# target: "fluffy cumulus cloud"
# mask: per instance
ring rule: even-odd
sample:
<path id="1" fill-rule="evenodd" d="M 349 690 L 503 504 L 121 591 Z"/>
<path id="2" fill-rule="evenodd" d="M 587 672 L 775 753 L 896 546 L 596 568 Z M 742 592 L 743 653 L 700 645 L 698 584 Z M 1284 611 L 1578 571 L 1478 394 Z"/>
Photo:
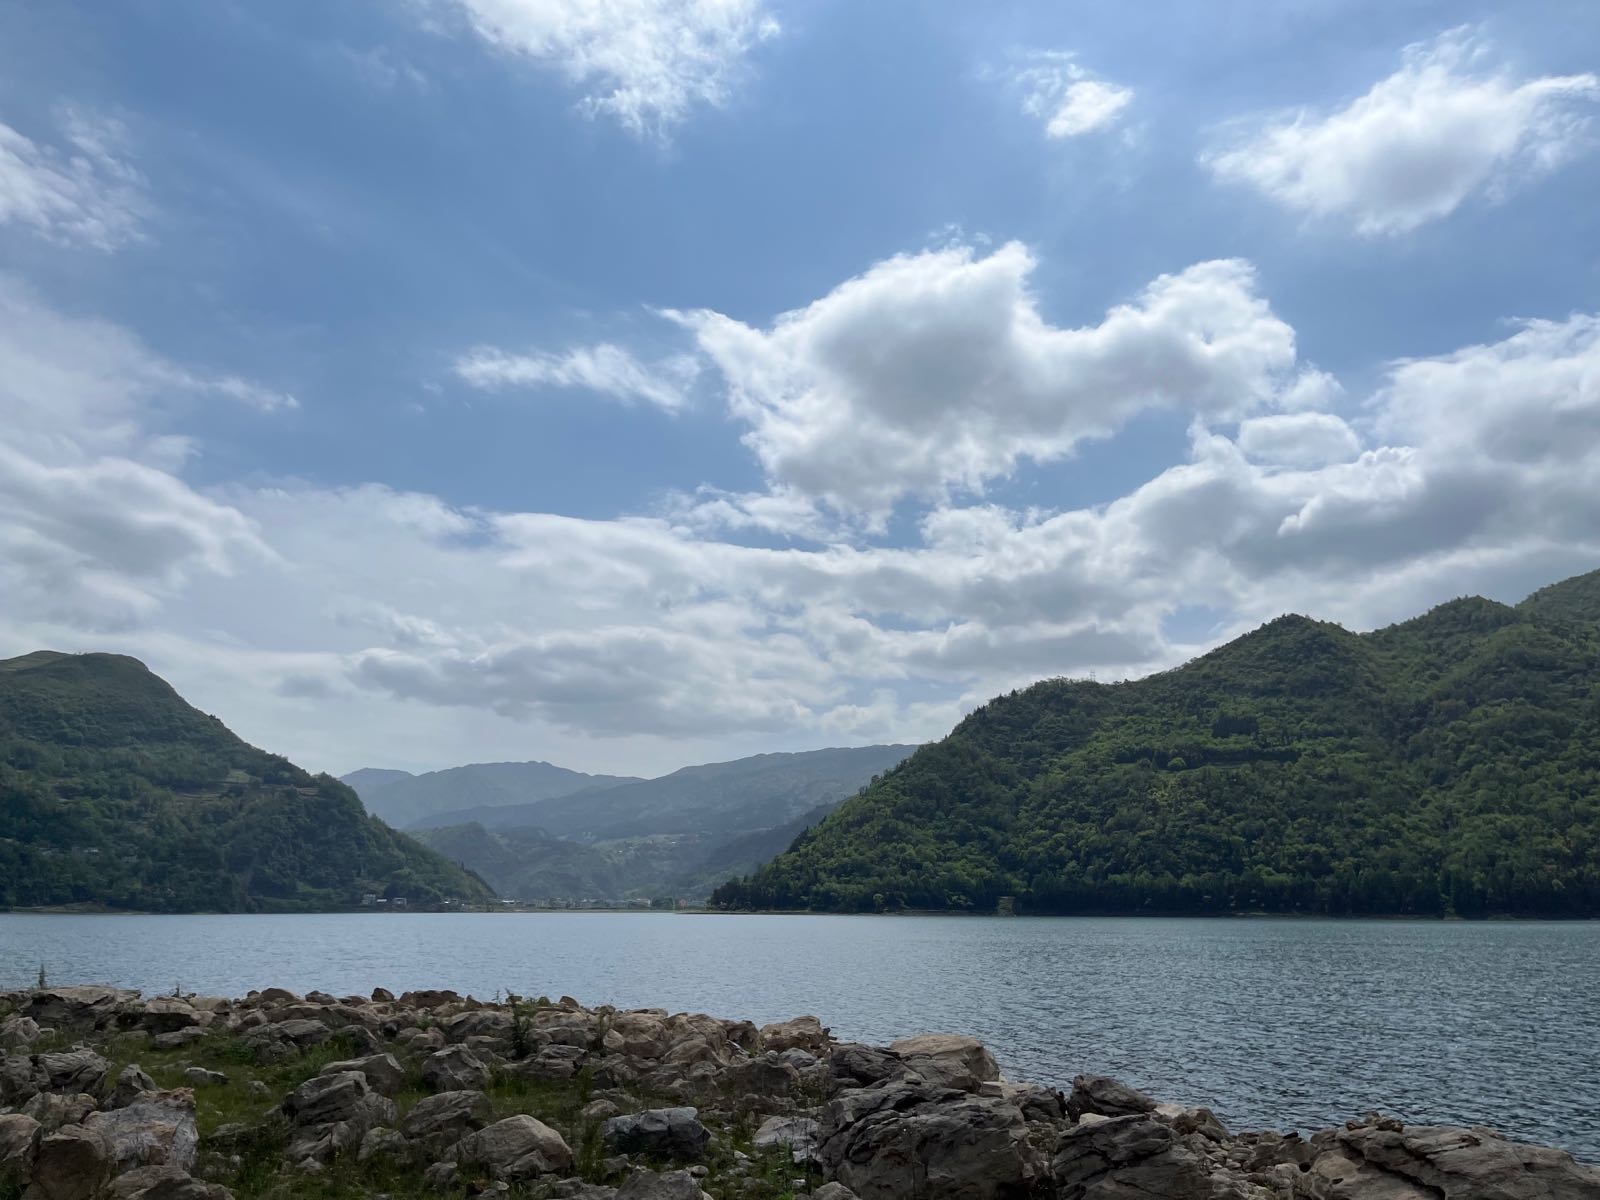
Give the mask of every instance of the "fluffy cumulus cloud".
<path id="1" fill-rule="evenodd" d="M 1117 123 L 1135 97 L 1133 89 L 1098 78 L 1077 62 L 1072 54 L 1064 52 L 1039 52 L 1030 56 L 1026 62 L 1008 73 L 1009 83 L 1020 95 L 1023 112 L 1043 121 L 1047 137 L 1056 139 L 1076 137 L 1106 129 Z"/>
<path id="2" fill-rule="evenodd" d="M 234 509 L 194 491 L 174 473 L 194 451 L 190 439 L 163 429 L 193 404 L 215 396 L 259 407 L 280 407 L 290 399 L 235 376 L 210 377 L 167 362 L 117 325 L 59 314 L 17 281 L 0 275 L 0 408 L 8 418 L 0 430 L 0 584 L 17 606 L 79 628 L 122 628 L 144 621 L 198 573 L 228 573 L 247 561 L 258 564 L 273 557 L 247 518 Z"/>
<path id="3" fill-rule="evenodd" d="M 140 236 L 140 227 L 148 213 L 143 179 L 122 150 L 123 132 L 118 124 L 69 110 L 61 116 L 54 140 L 37 140 L 0 121 L 0 225 L 17 225 L 52 241 L 109 251 Z"/>
<path id="4" fill-rule="evenodd" d="M 884 260 L 802 309 L 784 313 L 763 330 L 711 311 L 673 313 L 726 383 L 731 412 L 751 427 L 745 439 L 775 483 L 878 522 L 905 495 L 933 497 L 981 489 L 987 481 L 1010 474 L 1022 457 L 1043 463 L 1066 455 L 1086 439 L 1105 436 L 1143 409 L 1169 408 L 1214 419 L 1242 415 L 1271 401 L 1295 365 L 1294 333 L 1256 293 L 1252 268 L 1239 260 L 1208 261 L 1156 279 L 1129 302 L 1112 308 L 1099 324 L 1081 328 L 1054 327 L 1041 312 L 1028 283 L 1036 262 L 1027 247 L 1012 242 L 983 257 L 961 245 Z"/>
<path id="5" fill-rule="evenodd" d="M 640 362 L 629 350 L 612 343 L 600 343 L 556 353 L 540 351 L 517 354 L 486 346 L 476 348 L 457 359 L 454 369 L 457 376 L 473 387 L 486 390 L 554 388 L 577 388 L 625 403 L 643 402 L 671 412 L 680 409 L 688 402 L 688 390 L 699 368 L 691 356 L 677 356 L 649 365 Z"/>
<path id="6" fill-rule="evenodd" d="M 1341 109 L 1325 112 L 1304 109 L 1236 130 L 1232 142 L 1210 152 L 1202 159 L 1219 180 L 1251 187 L 1286 207 L 1313 217 L 1344 218 L 1366 235 L 1398 235 L 1452 213 L 1473 194 L 1500 195 L 1516 181 L 1552 170 L 1584 145 L 1589 113 L 1600 96 L 1600 78 L 1593 73 L 1520 79 L 1506 69 L 1492 67 L 1492 48 L 1469 30 L 1458 28 L 1429 43 L 1407 47 L 1399 70 Z"/>
<path id="7" fill-rule="evenodd" d="M 476 35 L 499 50 L 530 59 L 558 70 L 583 94 L 582 106 L 588 113 L 608 115 L 637 134 L 663 134 L 697 107 L 724 105 L 745 70 L 753 47 L 779 33 L 779 25 L 759 0 L 444 0 L 463 15 Z"/>
<path id="8" fill-rule="evenodd" d="M 153 378 L 185 374 L 115 327 L 63 317 L 11 296 L 28 325 L 21 339 L 0 337 L 0 377 L 24 422 L 0 436 L 0 642 L 13 654 L 43 645 L 136 652 L 250 737 L 321 767 L 347 769 L 369 760 L 424 768 L 476 757 L 546 757 L 588 769 L 653 771 L 757 750 L 939 736 L 965 709 L 999 691 L 1053 674 L 1118 678 L 1170 665 L 1204 647 L 1173 631 L 1196 606 L 1221 614 L 1211 638 L 1293 609 L 1370 627 L 1466 591 L 1515 596 L 1600 560 L 1600 316 L 1522 323 L 1499 341 L 1389 365 L 1376 392 L 1338 413 L 1314 405 L 1344 401 L 1331 380 L 1298 370 L 1291 331 L 1272 315 L 1242 263 L 1208 264 L 1165 277 L 1088 329 L 1051 328 L 1027 294 L 1028 253 L 1006 246 L 984 259 L 958 250 L 891 260 L 760 331 L 706 313 L 682 317 L 734 389 L 734 404 L 777 483 L 766 493 L 703 492 L 671 499 L 658 511 L 605 519 L 474 509 L 377 485 L 333 489 L 286 482 L 201 490 L 183 481 L 185 455 L 163 430 L 174 418 Z M 941 489 L 1015 469 L 1029 437 L 1061 448 L 1155 402 L 1192 422 L 1188 453 L 1109 505 L 1024 512 Z M 910 487 L 932 494 L 905 536 L 834 535 L 828 503 L 875 504 Z M 841 404 L 852 436 L 875 437 L 884 492 L 845 453 L 840 474 L 802 436 L 807 419 L 844 441 Z M 902 435 L 911 474 L 893 471 Z"/>

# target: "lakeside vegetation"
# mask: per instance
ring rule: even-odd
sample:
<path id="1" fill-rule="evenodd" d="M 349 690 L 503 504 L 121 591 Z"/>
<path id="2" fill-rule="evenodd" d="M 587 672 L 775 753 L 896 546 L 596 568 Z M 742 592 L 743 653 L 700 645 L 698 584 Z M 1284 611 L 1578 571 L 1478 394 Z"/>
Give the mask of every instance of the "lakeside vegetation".
<path id="1" fill-rule="evenodd" d="M 1516 608 L 1477 598 L 1455 600 L 1411 621 L 1363 635 L 1300 616 L 1285 616 L 1176 670 L 1125 684 L 1054 680 L 993 700 L 807 832 L 767 867 L 717 890 L 712 903 L 725 909 L 993 911 L 1006 906 L 1029 913 L 1294 913 L 1343 915 L 1600 916 L 1600 571 L 1540 591 Z"/>

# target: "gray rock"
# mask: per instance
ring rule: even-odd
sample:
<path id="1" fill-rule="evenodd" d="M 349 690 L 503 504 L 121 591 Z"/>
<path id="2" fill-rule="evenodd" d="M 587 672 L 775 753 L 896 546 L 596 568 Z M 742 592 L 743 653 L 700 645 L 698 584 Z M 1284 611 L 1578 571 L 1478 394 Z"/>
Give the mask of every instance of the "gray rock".
<path id="1" fill-rule="evenodd" d="M 139 1168 L 117 1177 L 111 1185 L 109 1200 L 233 1200 L 231 1193 L 223 1186 L 194 1179 L 186 1172 L 173 1166 L 152 1166 Z"/>
<path id="2" fill-rule="evenodd" d="M 33 1059 L 35 1076 L 40 1080 L 41 1089 L 59 1093 L 98 1093 L 109 1076 L 111 1064 L 103 1057 L 91 1049 L 81 1048 L 74 1050 L 36 1055 Z"/>
<path id="3" fill-rule="evenodd" d="M 1067 1101 L 1067 1115 L 1074 1120 L 1087 1113 L 1110 1117 L 1156 1112 L 1157 1104 L 1151 1097 L 1119 1081 L 1103 1076 L 1081 1075 L 1074 1078 L 1072 1090 Z"/>
<path id="4" fill-rule="evenodd" d="M 229 1082 L 227 1074 L 200 1067 L 195 1066 L 184 1069 L 183 1075 L 193 1086 L 204 1087 L 225 1086 Z"/>
<path id="5" fill-rule="evenodd" d="M 897 1040 L 889 1048 L 913 1071 L 933 1087 L 948 1087 L 974 1093 L 978 1092 L 982 1083 L 999 1080 L 999 1068 L 993 1056 L 977 1039 L 957 1035 L 933 1033 Z"/>
<path id="6" fill-rule="evenodd" d="M 0 1114 L 0 1180 L 26 1183 L 31 1174 L 34 1156 L 44 1132 L 40 1123 L 25 1114 Z"/>
<path id="7" fill-rule="evenodd" d="M 657 1174 L 647 1170 L 640 1170 L 631 1175 L 616 1192 L 616 1200 L 709 1200 L 696 1179 L 687 1171 L 681 1170 Z"/>
<path id="8" fill-rule="evenodd" d="M 148 1094 L 132 1104 L 112 1111 L 91 1113 L 85 1120 L 83 1127 L 99 1135 L 105 1143 L 116 1171 L 126 1171 L 136 1167 L 168 1165 L 187 1171 L 192 1169 L 198 1146 L 198 1133 L 192 1092 L 188 1088 Z"/>
<path id="9" fill-rule="evenodd" d="M 856 1194 L 839 1182 L 830 1182 L 814 1190 L 811 1194 L 811 1200 L 859 1200 Z"/>
<path id="10" fill-rule="evenodd" d="M 790 1149 L 794 1162 L 808 1162 L 813 1160 L 819 1135 L 819 1123 L 812 1118 L 798 1117 L 774 1116 L 763 1122 L 752 1138 L 752 1144 L 756 1149 L 765 1150 L 784 1148 Z"/>
<path id="11" fill-rule="evenodd" d="M 209 1023 L 210 1015 L 197 1012 L 192 1006 L 181 1000 L 173 998 L 157 998 L 146 1001 L 139 1010 L 123 1014 L 120 1023 L 146 1030 L 153 1035 L 166 1034 L 185 1029 L 196 1028 Z"/>
<path id="12" fill-rule="evenodd" d="M 1051 1175 L 1061 1200 L 1132 1200 L 1136 1197 L 1158 1196 L 1175 1200 L 1209 1200 L 1213 1191 L 1208 1163 L 1190 1150 L 1172 1127 L 1147 1114 L 1130 1114 L 1082 1123 L 1063 1132 L 1051 1163 Z"/>
<path id="13" fill-rule="evenodd" d="M 461 1046 L 450 1046 L 431 1055 L 423 1062 L 422 1077 L 429 1087 L 437 1091 L 459 1091 L 483 1089 L 492 1077 L 490 1067 L 469 1049 Z"/>
<path id="14" fill-rule="evenodd" d="M 96 1200 L 112 1175 L 112 1158 L 104 1140 L 95 1132 L 80 1126 L 70 1126 L 40 1140 L 34 1161 L 30 1186 L 25 1194 L 26 1200 Z"/>
<path id="15" fill-rule="evenodd" d="M 1593 1200 L 1600 1195 L 1600 1168 L 1578 1164 L 1564 1151 L 1510 1141 L 1485 1128 L 1415 1126 L 1395 1128 L 1400 1123 L 1386 1120 L 1344 1129 L 1335 1134 L 1336 1151 L 1316 1157 L 1310 1173 L 1328 1183 L 1327 1200 L 1365 1200 L 1369 1197 L 1417 1196 L 1439 1200 Z M 1346 1174 L 1342 1162 L 1354 1168 Z"/>
<path id="16" fill-rule="evenodd" d="M 118 1074 L 106 1107 L 111 1108 L 122 1108 L 134 1103 L 146 1093 L 155 1092 L 159 1090 L 153 1079 L 137 1064 L 128 1064 Z"/>
<path id="17" fill-rule="evenodd" d="M 0 1021 L 0 1049 L 27 1049 L 42 1036 L 42 1030 L 39 1024 L 30 1017 L 12 1016 Z"/>
<path id="18" fill-rule="evenodd" d="M 674 1107 L 618 1116 L 607 1120 L 602 1127 L 602 1138 L 609 1149 L 623 1154 L 642 1153 L 681 1159 L 696 1159 L 705 1149 L 710 1137 L 709 1132 L 699 1120 L 696 1109 L 689 1107 Z"/>
<path id="19" fill-rule="evenodd" d="M 1004 1101 L 901 1081 L 844 1091 L 826 1106 L 817 1153 L 825 1172 L 866 1200 L 997 1200 L 1026 1194 L 1036 1188 L 1046 1172 L 1044 1162 L 1028 1141 L 1028 1129 L 1018 1108 Z"/>
<path id="20" fill-rule="evenodd" d="M 349 1072 L 357 1072 L 365 1076 L 371 1088 L 381 1094 L 393 1098 L 405 1084 L 405 1072 L 399 1062 L 392 1054 L 382 1053 L 361 1058 L 331 1063 L 320 1071 L 318 1075 L 328 1075 Z"/>
<path id="21" fill-rule="evenodd" d="M 759 1034 L 762 1049 L 780 1052 L 792 1048 L 803 1049 L 818 1055 L 826 1052 L 830 1042 L 830 1032 L 817 1017 L 808 1015 L 794 1018 L 788 1021 L 772 1023 L 762 1027 Z"/>
<path id="22" fill-rule="evenodd" d="M 358 1161 L 365 1163 L 375 1158 L 401 1162 L 414 1158 L 414 1147 L 398 1130 L 386 1127 L 378 1127 L 370 1130 L 364 1135 L 358 1150 Z"/>
<path id="23" fill-rule="evenodd" d="M 102 1026 L 108 1023 L 119 1010 L 136 1002 L 139 992 L 96 985 L 39 989 L 31 993 L 24 1009 L 24 1015 L 44 1025 L 59 1026 Z"/>
<path id="24" fill-rule="evenodd" d="M 908 1069 L 899 1056 L 884 1048 L 852 1043 L 835 1046 L 828 1056 L 829 1071 L 836 1085 L 848 1087 L 865 1086 L 885 1081 L 905 1079 Z"/>
<path id="25" fill-rule="evenodd" d="M 0 1057 L 0 1106 L 18 1106 L 25 1103 L 40 1090 L 31 1058 L 18 1054 Z"/>
<path id="26" fill-rule="evenodd" d="M 473 1090 L 442 1092 L 425 1098 L 415 1105 L 399 1127 L 407 1137 L 427 1141 L 431 1144 L 452 1144 L 469 1133 L 486 1126 L 492 1118 L 492 1104 L 484 1092 Z"/>
<path id="27" fill-rule="evenodd" d="M 203 1029 L 192 1027 L 152 1036 L 150 1044 L 153 1048 L 159 1050 L 180 1049 L 204 1040 L 206 1035 Z"/>
<path id="28" fill-rule="evenodd" d="M 572 1152 L 560 1134 L 530 1115 L 516 1115 L 501 1120 L 463 1138 L 455 1148 L 455 1159 L 463 1168 L 478 1168 L 486 1171 L 495 1179 L 507 1182 L 519 1182 L 539 1175 L 570 1170 L 573 1162 Z"/>
<path id="29" fill-rule="evenodd" d="M 45 1133 L 52 1133 L 64 1126 L 79 1124 L 98 1107 L 94 1097 L 85 1094 L 65 1095 L 50 1093 L 39 1093 L 30 1099 L 22 1108 L 22 1112 L 39 1123 Z"/>

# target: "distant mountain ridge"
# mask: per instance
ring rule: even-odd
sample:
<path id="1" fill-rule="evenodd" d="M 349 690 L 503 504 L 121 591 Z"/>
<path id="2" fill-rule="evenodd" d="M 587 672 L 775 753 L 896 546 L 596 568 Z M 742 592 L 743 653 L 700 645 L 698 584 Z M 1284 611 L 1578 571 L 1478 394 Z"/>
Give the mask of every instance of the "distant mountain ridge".
<path id="1" fill-rule="evenodd" d="M 632 781 L 517 805 L 489 804 L 436 813 L 414 823 L 410 831 L 423 842 L 478 872 L 504 896 L 529 901 L 631 898 L 665 895 L 701 898 L 726 877 L 751 870 L 789 844 L 800 830 L 914 751 L 913 745 L 892 745 L 767 754 L 726 762 L 688 767 L 653 780 Z M 475 780 L 469 767 L 435 774 L 455 780 Z"/>
<path id="2" fill-rule="evenodd" d="M 1302 616 L 1284 616 L 1175 670 L 1118 685 L 1055 679 L 992 700 L 811 828 L 767 866 L 716 891 L 713 903 L 732 909 L 995 909 L 1003 900 L 1018 911 L 1048 913 L 1277 913 L 1600 916 L 1600 571 L 1542 589 L 1514 607 L 1475 597 L 1452 601 L 1412 620 L 1362 635 Z"/>
<path id="3" fill-rule="evenodd" d="M 690 766 L 654 779 L 629 781 L 605 788 L 592 788 L 517 806 L 465 806 L 458 810 L 441 812 L 413 823 L 413 828 L 439 827 L 476 821 L 489 829 L 539 828 L 557 836 L 593 841 L 653 834 L 748 833 L 782 825 L 822 804 L 842 800 L 876 775 L 896 765 L 917 748 L 911 744 L 763 754 L 726 762 Z"/>
<path id="4" fill-rule="evenodd" d="M 367 815 L 353 790 L 326 775 L 314 777 L 282 758 L 246 744 L 214 717 L 197 711 L 137 659 L 111 654 L 70 654 L 42 651 L 0 662 L 0 906 L 92 905 L 160 911 L 300 911 L 355 906 L 367 895 L 404 898 L 418 907 L 450 900 L 481 902 L 492 897 L 480 879 Z"/>
<path id="5" fill-rule="evenodd" d="M 423 823 L 460 823 L 454 820 L 442 822 L 433 819 L 441 812 L 468 808 L 485 809 L 524 805 L 569 794 L 636 781 L 636 777 L 585 774 L 540 761 L 477 763 L 417 775 L 380 768 L 362 768 L 340 779 L 355 789 L 370 812 L 397 829 Z"/>

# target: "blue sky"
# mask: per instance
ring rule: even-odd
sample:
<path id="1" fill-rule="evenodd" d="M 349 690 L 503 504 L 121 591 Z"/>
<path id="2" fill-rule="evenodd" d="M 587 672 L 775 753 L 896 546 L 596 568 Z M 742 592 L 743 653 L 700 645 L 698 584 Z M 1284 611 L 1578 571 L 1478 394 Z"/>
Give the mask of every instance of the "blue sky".
<path id="1" fill-rule="evenodd" d="M 539 757 L 586 769 L 646 773 L 759 750 L 932 737 L 993 692 L 1052 674 L 1128 677 L 1167 666 L 1288 608 L 1370 628 L 1471 590 L 1511 598 L 1600 561 L 1600 151 L 1600 11 L 1588 2 L 1464 3 L 805 4 L 744 0 L 415 0 L 387 3 L 12 4 L 0 13 L 0 318 L 1 651 L 105 648 L 134 653 L 253 740 L 325 770 Z"/>

